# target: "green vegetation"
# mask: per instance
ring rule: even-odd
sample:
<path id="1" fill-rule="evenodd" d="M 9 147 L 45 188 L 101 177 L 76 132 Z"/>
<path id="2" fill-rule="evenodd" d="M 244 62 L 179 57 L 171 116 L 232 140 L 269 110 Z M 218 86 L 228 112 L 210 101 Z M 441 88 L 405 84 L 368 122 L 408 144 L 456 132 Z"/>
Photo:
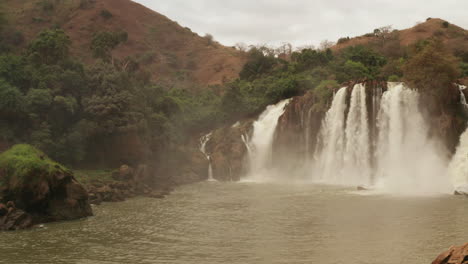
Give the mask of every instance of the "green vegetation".
<path id="1" fill-rule="evenodd" d="M 101 32 L 94 35 L 91 45 L 91 49 L 95 58 L 99 58 L 105 60 L 109 60 L 111 57 L 111 51 L 117 47 L 120 44 L 128 40 L 128 33 L 124 32 Z"/>
<path id="2" fill-rule="evenodd" d="M 34 177 L 38 178 L 45 175 L 54 175 L 68 171 L 64 166 L 48 158 L 44 153 L 29 145 L 24 144 L 20 144 L 14 146 L 10 149 L 0 154 L 0 166 L 4 172 L 0 180 L 0 185 L 9 185 L 10 189 L 23 186 L 28 181 L 34 181 Z"/>
<path id="3" fill-rule="evenodd" d="M 103 11 L 102 9 L 100 13 L 101 17 L 103 17 L 105 19 L 109 19 L 113 17 L 113 14 L 109 11 L 107 9 L 103 9 Z"/>
<path id="4" fill-rule="evenodd" d="M 85 185 L 98 181 L 98 182 L 102 182 L 106 183 L 115 182 L 115 181 L 112 177 L 112 170 L 77 170 L 75 171 L 74 172 L 74 176 L 78 182 Z"/>

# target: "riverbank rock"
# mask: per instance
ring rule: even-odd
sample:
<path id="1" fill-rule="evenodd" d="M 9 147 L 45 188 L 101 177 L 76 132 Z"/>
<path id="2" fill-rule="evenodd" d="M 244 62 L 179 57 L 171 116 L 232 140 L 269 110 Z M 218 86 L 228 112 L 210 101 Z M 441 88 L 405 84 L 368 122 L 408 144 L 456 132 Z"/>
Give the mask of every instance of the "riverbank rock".
<path id="1" fill-rule="evenodd" d="M 248 140 L 251 137 L 253 120 L 248 120 L 224 127 L 214 131 L 211 139 L 207 143 L 206 149 L 210 156 L 213 170 L 213 178 L 220 181 L 239 181 L 242 175 L 245 173 L 246 167 L 245 167 L 248 150 L 242 139 Z"/>
<path id="2" fill-rule="evenodd" d="M 446 251 L 440 254 L 432 263 L 433 264 L 468 264 L 468 243 L 467 243 L 462 246 L 453 246 L 451 247 Z"/>
<path id="3" fill-rule="evenodd" d="M 88 195 L 84 187 L 75 180 L 73 173 L 62 165 L 51 160 L 45 154 L 31 146 L 27 145 L 16 145 L 0 155 L 0 196 L 1 198 L 0 203 L 13 202 L 16 213 L 8 219 L 14 219 L 13 223 L 18 223 L 18 228 L 29 227 L 27 224 L 23 224 L 23 219 L 27 219 L 26 214 L 31 216 L 33 224 L 54 221 L 71 220 L 93 215 L 92 210 L 88 201 Z"/>
<path id="4" fill-rule="evenodd" d="M 10 201 L 6 204 L 0 204 L 0 231 L 11 231 L 29 228 L 33 226 L 33 220 L 30 214 L 27 213 L 22 210 L 15 207 L 14 203 Z"/>

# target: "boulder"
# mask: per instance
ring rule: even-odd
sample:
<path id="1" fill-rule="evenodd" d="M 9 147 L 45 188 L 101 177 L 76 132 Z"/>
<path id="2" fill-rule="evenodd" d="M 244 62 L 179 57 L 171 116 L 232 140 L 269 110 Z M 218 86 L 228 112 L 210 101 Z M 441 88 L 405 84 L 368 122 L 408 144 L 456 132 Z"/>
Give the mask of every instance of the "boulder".
<path id="1" fill-rule="evenodd" d="M 468 243 L 467 243 L 462 246 L 453 246 L 451 247 L 446 251 L 440 254 L 432 263 L 433 264 L 468 264 Z"/>
<path id="2" fill-rule="evenodd" d="M 454 195 L 461 195 L 468 196 L 468 186 L 460 186 L 456 188 L 455 187 Z"/>
<path id="3" fill-rule="evenodd" d="M 15 145 L 9 150 L 0 155 L 0 169 L 1 167 L 0 180 L 2 187 L 0 190 L 0 203 L 8 201 L 7 205 L 8 211 L 7 218 L 3 219 L 5 228 L 2 230 L 9 230 L 29 227 L 29 219 L 32 219 L 33 224 L 52 221 L 72 220 L 93 215 L 88 199 L 88 195 L 84 187 L 75 180 L 73 173 L 62 165 L 48 158 L 45 154 L 31 146 L 27 145 Z"/>
<path id="4" fill-rule="evenodd" d="M 15 208 L 13 203 L 9 201 L 8 205 L 0 204 L 0 206 L 2 209 L 3 215 L 0 215 L 0 231 L 10 231 L 24 229 L 29 228 L 33 226 L 33 219 L 31 215 L 20 209 Z"/>
<path id="5" fill-rule="evenodd" d="M 133 179 L 134 175 L 134 169 L 131 167 L 127 165 L 122 165 L 119 169 L 112 174 L 112 178 L 119 181 L 128 181 Z"/>

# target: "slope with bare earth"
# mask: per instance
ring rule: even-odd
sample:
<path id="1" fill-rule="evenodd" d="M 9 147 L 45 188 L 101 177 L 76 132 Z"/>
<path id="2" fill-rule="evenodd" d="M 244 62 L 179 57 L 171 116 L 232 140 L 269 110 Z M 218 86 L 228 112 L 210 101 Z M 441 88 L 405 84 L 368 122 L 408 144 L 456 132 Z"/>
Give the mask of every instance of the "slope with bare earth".
<path id="1" fill-rule="evenodd" d="M 207 38 L 201 37 L 164 16 L 130 0 L 4 0 L 3 7 L 10 24 L 24 35 L 26 43 L 33 38 L 43 29 L 58 26 L 65 30 L 72 40 L 72 53 L 87 63 L 93 62 L 90 46 L 94 34 L 98 32 L 107 31 L 113 32 L 124 31 L 128 33 L 128 41 L 117 47 L 113 52 L 114 59 L 124 59 L 129 56 L 136 58 L 146 70 L 151 73 L 153 80 L 162 81 L 170 81 L 179 80 L 207 85 L 218 84 L 237 78 L 240 71 L 246 60 L 245 55 L 233 48 L 223 46 L 218 43 Z"/>
<path id="2" fill-rule="evenodd" d="M 337 51 L 350 46 L 374 44 L 382 43 L 382 38 L 389 38 L 396 41 L 396 44 L 406 47 L 415 44 L 419 41 L 434 37 L 438 38 L 444 43 L 446 48 L 455 53 L 460 51 L 464 51 L 468 50 L 468 31 L 456 25 L 448 23 L 445 27 L 443 23 L 447 21 L 437 18 L 432 18 L 423 23 L 420 23 L 411 28 L 402 30 L 395 30 L 386 34 L 378 34 L 371 33 L 349 39 L 350 40 L 338 41 L 340 42 L 331 48 L 336 51 Z"/>

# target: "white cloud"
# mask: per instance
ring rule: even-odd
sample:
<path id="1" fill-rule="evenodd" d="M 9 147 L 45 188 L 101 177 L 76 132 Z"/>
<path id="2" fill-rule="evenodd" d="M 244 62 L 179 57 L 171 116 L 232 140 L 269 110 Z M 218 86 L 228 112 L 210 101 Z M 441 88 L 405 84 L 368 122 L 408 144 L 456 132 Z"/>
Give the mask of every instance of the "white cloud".
<path id="1" fill-rule="evenodd" d="M 416 22 L 424 21 L 428 17 L 439 17 L 464 28 L 468 28 L 468 17 L 465 13 L 468 9 L 468 1 L 464 0 L 312 0 L 232 0 L 134 0 L 176 21 L 183 26 L 187 26 L 201 35 L 208 33 L 212 34 L 216 40 L 226 45 L 233 45 L 239 42 L 250 44 L 264 44 L 277 45 L 285 42 L 289 42 L 297 46 L 309 44 L 316 44 L 325 39 L 336 41 L 339 37 L 361 35 L 381 26 L 391 25 L 395 28 L 401 29 L 414 26 Z"/>

